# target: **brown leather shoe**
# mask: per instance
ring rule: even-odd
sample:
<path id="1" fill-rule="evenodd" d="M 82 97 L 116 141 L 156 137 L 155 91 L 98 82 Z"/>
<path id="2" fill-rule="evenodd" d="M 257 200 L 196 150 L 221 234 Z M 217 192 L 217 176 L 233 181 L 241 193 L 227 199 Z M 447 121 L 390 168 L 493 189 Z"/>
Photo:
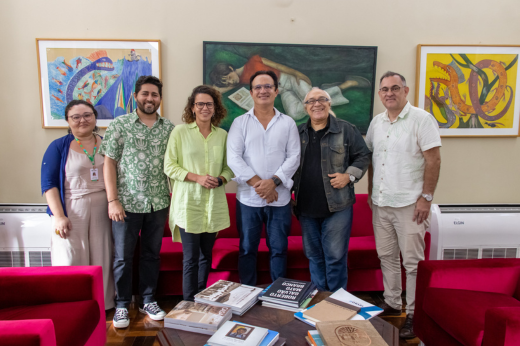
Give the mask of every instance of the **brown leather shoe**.
<path id="1" fill-rule="evenodd" d="M 379 307 L 383 309 L 383 312 L 378 316 L 401 316 L 401 310 L 395 309 L 390 306 L 385 302 L 379 306 Z"/>
<path id="2" fill-rule="evenodd" d="M 416 337 L 416 336 L 413 331 L 413 321 L 414 315 L 409 313 L 406 317 L 405 322 L 403 326 L 400 330 L 399 333 L 399 337 L 403 339 L 411 339 Z"/>

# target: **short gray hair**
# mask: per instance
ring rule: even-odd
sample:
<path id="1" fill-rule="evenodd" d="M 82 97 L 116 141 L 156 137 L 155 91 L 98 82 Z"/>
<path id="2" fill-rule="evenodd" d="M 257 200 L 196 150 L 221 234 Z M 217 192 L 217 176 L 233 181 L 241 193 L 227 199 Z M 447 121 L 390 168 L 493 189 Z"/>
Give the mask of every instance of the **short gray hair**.
<path id="1" fill-rule="evenodd" d="M 385 74 L 384 73 L 380 79 L 380 86 L 381 84 L 383 79 L 386 78 L 394 76 L 399 76 L 402 82 L 403 86 L 406 86 L 406 80 L 404 76 L 398 73 L 391 71 L 387 71 Z"/>
<path id="2" fill-rule="evenodd" d="M 302 101 L 304 104 L 304 109 L 305 107 L 305 100 L 307 100 L 308 95 L 314 90 L 320 90 L 324 92 L 327 96 L 332 107 L 332 99 L 330 95 L 327 91 L 322 89 L 318 87 L 313 87 L 305 96 L 304 100 Z M 336 114 L 331 110 L 333 109 L 329 109 L 329 113 L 336 117 Z"/>

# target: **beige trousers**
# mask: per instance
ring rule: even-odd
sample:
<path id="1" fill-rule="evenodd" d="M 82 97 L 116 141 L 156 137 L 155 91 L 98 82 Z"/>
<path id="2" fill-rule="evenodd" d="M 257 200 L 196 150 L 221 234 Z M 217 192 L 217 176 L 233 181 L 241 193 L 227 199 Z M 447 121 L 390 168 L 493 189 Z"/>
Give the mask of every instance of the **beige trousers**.
<path id="1" fill-rule="evenodd" d="M 407 314 L 414 314 L 417 270 L 418 262 L 424 259 L 424 253 L 425 245 L 424 236 L 430 222 L 431 213 L 426 221 L 419 225 L 412 220 L 415 207 L 415 203 L 409 206 L 398 208 L 373 206 L 373 223 L 377 252 L 380 260 L 383 277 L 385 302 L 393 308 L 401 310 L 402 306 L 401 292 L 402 294 L 400 254 L 401 253 L 406 274 L 406 300 L 407 304 L 406 311 Z"/>
<path id="2" fill-rule="evenodd" d="M 63 239 L 52 230 L 51 245 L 51 258 L 53 266 L 76 266 L 97 265 L 102 267 L 104 288 L 105 310 L 115 307 L 114 299 L 115 295 L 115 289 L 112 266 L 113 260 L 113 251 L 111 225 L 111 221 L 108 217 L 108 206 L 105 190 L 78 197 L 65 196 L 67 215 L 72 224 L 72 228 L 68 233 L 67 239 Z"/>

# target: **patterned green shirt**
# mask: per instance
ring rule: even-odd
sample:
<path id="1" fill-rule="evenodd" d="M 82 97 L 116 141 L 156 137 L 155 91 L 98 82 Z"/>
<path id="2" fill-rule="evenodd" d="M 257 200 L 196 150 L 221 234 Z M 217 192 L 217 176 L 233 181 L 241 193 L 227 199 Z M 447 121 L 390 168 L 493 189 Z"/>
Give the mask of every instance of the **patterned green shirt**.
<path id="1" fill-rule="evenodd" d="M 99 153 L 107 156 L 117 161 L 117 181 L 118 197 L 125 211 L 136 213 L 150 213 L 153 206 L 154 212 L 168 207 L 170 203 L 169 192 L 167 177 L 164 173 L 164 157 L 169 137 L 174 125 L 167 119 L 160 116 L 150 129 L 139 119 L 136 110 L 132 113 L 117 117 L 109 126 L 105 134 L 104 139 L 100 147 Z"/>

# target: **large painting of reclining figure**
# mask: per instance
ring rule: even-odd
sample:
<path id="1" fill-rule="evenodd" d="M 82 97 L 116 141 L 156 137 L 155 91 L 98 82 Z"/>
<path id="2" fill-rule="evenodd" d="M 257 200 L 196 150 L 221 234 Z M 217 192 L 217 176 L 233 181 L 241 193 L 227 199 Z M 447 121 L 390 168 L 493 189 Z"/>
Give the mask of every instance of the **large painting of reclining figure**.
<path id="1" fill-rule="evenodd" d="M 42 117 L 42 127 L 47 128 L 59 128 L 68 126 L 64 118 L 64 111 L 66 106 L 70 101 L 79 99 L 84 100 L 92 104 L 98 112 L 98 126 L 106 128 L 115 117 L 132 112 L 136 107 L 133 95 L 135 83 L 140 76 L 147 75 L 153 75 L 160 78 L 160 41 L 106 40 L 75 40 L 37 39 L 38 61 L 41 95 Z"/>
<path id="2" fill-rule="evenodd" d="M 377 47 L 308 45 L 217 42 L 204 42 L 204 84 L 213 85 L 222 92 L 224 104 L 228 110 L 228 115 L 220 127 L 228 130 L 233 120 L 253 107 L 253 101 L 249 92 L 249 78 L 258 70 L 272 70 L 279 78 L 279 94 L 275 102 L 275 108 L 292 117 L 298 125 L 309 119 L 302 102 L 308 91 L 313 87 L 320 87 L 328 92 L 332 99 L 332 110 L 338 118 L 351 122 L 358 127 L 362 134 L 366 134 L 372 116 L 377 52 Z"/>
<path id="3" fill-rule="evenodd" d="M 435 118 L 439 126 L 441 135 L 457 137 L 464 136 L 519 136 L 520 91 L 518 85 L 519 80 L 518 57 L 520 53 L 520 46 L 446 46 L 418 45 L 418 57 L 416 91 L 416 105 L 432 114 Z"/>

